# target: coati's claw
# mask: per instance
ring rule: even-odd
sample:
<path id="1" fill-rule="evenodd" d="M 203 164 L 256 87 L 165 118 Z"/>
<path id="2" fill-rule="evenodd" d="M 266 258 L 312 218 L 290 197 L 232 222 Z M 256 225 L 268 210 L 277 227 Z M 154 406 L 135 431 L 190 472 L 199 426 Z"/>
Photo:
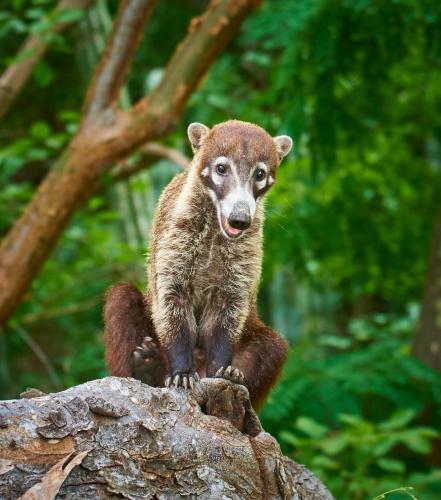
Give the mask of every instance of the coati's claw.
<path id="1" fill-rule="evenodd" d="M 173 377 L 171 376 L 167 376 L 164 382 L 165 387 L 173 386 L 177 388 L 182 387 L 187 390 L 189 388 L 194 389 L 196 383 L 200 381 L 200 376 L 196 371 L 193 375 L 182 374 L 178 374 Z"/>
<path id="2" fill-rule="evenodd" d="M 215 377 L 218 377 L 223 378 L 237 384 L 243 384 L 244 382 L 244 376 L 242 372 L 240 370 L 229 365 L 224 370 L 224 367 L 218 368 L 220 369 L 216 372 Z"/>

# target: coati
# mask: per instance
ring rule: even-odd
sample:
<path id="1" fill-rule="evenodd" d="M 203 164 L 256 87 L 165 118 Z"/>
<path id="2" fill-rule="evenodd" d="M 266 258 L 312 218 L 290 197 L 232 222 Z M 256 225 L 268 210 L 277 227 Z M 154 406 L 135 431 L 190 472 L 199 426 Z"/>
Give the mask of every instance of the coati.
<path id="1" fill-rule="evenodd" d="M 233 120 L 216 125 L 211 129 L 199 122 L 188 126 L 188 136 L 195 156 L 187 169 L 175 176 L 162 193 L 157 208 L 151 238 L 150 255 L 148 259 L 148 291 L 144 296 L 132 285 L 125 283 L 116 284 L 108 291 L 104 308 L 106 359 L 110 373 L 117 376 L 134 376 L 152 385 L 192 387 L 199 376 L 222 377 L 243 384 L 248 388 L 253 406 L 261 404 L 278 376 L 287 353 L 287 343 L 278 334 L 259 319 L 256 304 L 257 290 L 261 272 L 262 250 L 263 197 L 275 182 L 278 165 L 291 149 L 292 139 L 284 135 L 273 138 L 262 128 L 254 124 Z"/>

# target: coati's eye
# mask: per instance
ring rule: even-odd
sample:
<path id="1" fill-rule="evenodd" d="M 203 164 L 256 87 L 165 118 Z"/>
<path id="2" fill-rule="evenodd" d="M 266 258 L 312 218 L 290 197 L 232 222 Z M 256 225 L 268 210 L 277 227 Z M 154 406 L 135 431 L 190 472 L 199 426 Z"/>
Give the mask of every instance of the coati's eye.
<path id="1" fill-rule="evenodd" d="M 260 181 L 264 179 L 266 174 L 266 171 L 264 169 L 260 168 L 256 170 L 255 176 L 257 181 Z"/>
<path id="2" fill-rule="evenodd" d="M 224 164 L 221 163 L 216 165 L 216 172 L 220 175 L 225 175 L 227 171 L 227 166 Z"/>

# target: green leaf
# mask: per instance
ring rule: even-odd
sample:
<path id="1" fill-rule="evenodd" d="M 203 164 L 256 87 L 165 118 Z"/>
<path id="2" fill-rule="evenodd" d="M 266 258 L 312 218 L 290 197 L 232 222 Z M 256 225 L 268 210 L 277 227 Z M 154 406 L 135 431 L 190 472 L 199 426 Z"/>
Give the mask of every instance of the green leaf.
<path id="1" fill-rule="evenodd" d="M 319 448 L 323 450 L 326 454 L 334 455 L 340 452 L 346 448 L 349 444 L 349 440 L 346 435 L 341 433 L 331 437 L 321 440 L 318 444 Z"/>
<path id="2" fill-rule="evenodd" d="M 377 465 L 382 469 L 389 472 L 396 473 L 401 473 L 405 472 L 406 468 L 404 463 L 401 461 L 396 459 L 385 457 L 384 457 L 377 460 Z"/>
<path id="3" fill-rule="evenodd" d="M 374 456 L 380 457 L 388 453 L 399 441 L 399 437 L 395 435 L 390 435 L 392 436 L 387 436 L 383 438 L 380 442 L 373 444 L 371 449 Z"/>
<path id="4" fill-rule="evenodd" d="M 85 10 L 65 10 L 58 12 L 55 18 L 57 22 L 68 23 L 72 23 L 77 21 L 83 18 L 85 14 Z"/>
<path id="5" fill-rule="evenodd" d="M 311 462 L 312 466 L 332 470 L 338 470 L 340 467 L 340 463 L 324 455 L 315 455 Z"/>
<path id="6" fill-rule="evenodd" d="M 393 413 L 391 417 L 387 421 L 382 422 L 378 425 L 378 429 L 385 431 L 388 430 L 396 430 L 404 427 L 414 418 L 416 414 L 415 410 L 411 409 L 404 409 Z"/>
<path id="7" fill-rule="evenodd" d="M 280 440 L 295 447 L 299 446 L 299 445 L 302 441 L 294 434 L 288 431 L 281 431 L 279 435 Z"/>
<path id="8" fill-rule="evenodd" d="M 350 338 L 331 335 L 325 335 L 327 336 L 322 336 L 319 340 L 320 345 L 324 346 L 331 347 L 342 350 L 347 349 L 352 345 L 352 341 Z"/>
<path id="9" fill-rule="evenodd" d="M 30 129 L 30 134 L 34 137 L 38 139 L 45 139 L 50 135 L 51 131 L 50 127 L 46 122 L 42 121 L 38 121 L 38 122 L 33 123 Z"/>
<path id="10" fill-rule="evenodd" d="M 363 419 L 356 415 L 342 414 L 339 415 L 339 420 L 343 423 L 344 423 L 350 426 L 357 427 L 366 422 Z"/>
<path id="11" fill-rule="evenodd" d="M 324 436 L 328 432 L 328 428 L 318 423 L 312 419 L 308 417 L 299 417 L 296 421 L 295 426 L 297 429 L 303 432 L 309 436 L 315 438 L 320 438 Z"/>
<path id="12" fill-rule="evenodd" d="M 431 444 L 430 440 L 420 435 L 413 433 L 409 433 L 402 441 L 404 445 L 413 451 L 420 454 L 426 454 L 430 452 L 431 448 Z"/>

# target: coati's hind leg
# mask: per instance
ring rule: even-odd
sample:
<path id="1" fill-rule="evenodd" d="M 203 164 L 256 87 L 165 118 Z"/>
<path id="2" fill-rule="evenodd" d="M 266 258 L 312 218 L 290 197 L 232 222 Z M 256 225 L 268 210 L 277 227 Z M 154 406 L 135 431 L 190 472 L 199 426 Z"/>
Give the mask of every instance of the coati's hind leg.
<path id="1" fill-rule="evenodd" d="M 138 289 L 129 283 L 118 283 L 110 288 L 106 295 L 104 310 L 106 361 L 109 372 L 113 375 L 124 377 L 135 377 L 152 386 L 162 386 L 166 372 L 165 361 L 155 341 L 155 333 L 151 316 L 150 301 L 148 296 L 144 297 Z"/>
<path id="2" fill-rule="evenodd" d="M 233 357 L 232 365 L 233 369 L 239 370 L 243 375 L 243 384 L 248 388 L 252 404 L 254 408 L 258 408 L 265 400 L 271 388 L 275 383 L 280 373 L 287 356 L 288 350 L 288 343 L 272 329 L 264 324 L 258 317 L 256 313 L 251 313 L 246 322 L 244 329 L 244 334 L 240 342 L 236 347 Z"/>

